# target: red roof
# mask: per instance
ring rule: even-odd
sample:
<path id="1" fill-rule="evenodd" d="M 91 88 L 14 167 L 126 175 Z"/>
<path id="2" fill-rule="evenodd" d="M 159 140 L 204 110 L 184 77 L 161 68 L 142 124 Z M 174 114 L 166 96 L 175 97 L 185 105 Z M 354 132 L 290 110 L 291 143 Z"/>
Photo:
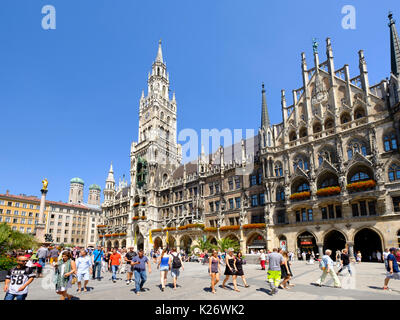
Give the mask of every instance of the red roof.
<path id="1" fill-rule="evenodd" d="M 24 200 L 28 201 L 32 201 L 40 203 L 40 199 L 35 196 L 14 195 L 10 194 L 0 194 L 0 197 L 4 197 L 12 199 Z M 51 204 L 65 207 L 72 208 L 76 208 L 90 210 L 90 208 L 86 206 L 82 205 L 71 204 L 62 202 L 46 200 L 46 205 Z"/>
<path id="2" fill-rule="evenodd" d="M 40 202 L 40 199 L 35 196 L 28 196 L 18 195 L 4 194 L 0 194 L 0 197 L 4 197 L 16 199 L 25 200 Z"/>

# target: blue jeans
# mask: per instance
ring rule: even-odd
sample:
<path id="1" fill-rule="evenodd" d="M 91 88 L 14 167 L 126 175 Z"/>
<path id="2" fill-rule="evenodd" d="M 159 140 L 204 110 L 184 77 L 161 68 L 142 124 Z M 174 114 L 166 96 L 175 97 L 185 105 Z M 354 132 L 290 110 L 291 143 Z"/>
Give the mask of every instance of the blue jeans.
<path id="1" fill-rule="evenodd" d="M 15 300 L 13 299 L 20 300 L 25 300 L 27 296 L 27 294 L 18 295 L 16 294 L 12 294 L 8 292 L 7 292 L 5 296 L 4 300 Z"/>
<path id="2" fill-rule="evenodd" d="M 111 266 L 112 268 L 112 280 L 116 280 L 117 279 L 116 276 L 116 272 L 118 271 L 118 267 L 120 266 L 116 265 L 113 265 Z"/>
<path id="3" fill-rule="evenodd" d="M 92 276 L 94 280 L 96 277 L 96 269 L 97 271 L 97 278 L 100 279 L 101 277 L 101 267 L 102 269 L 101 261 L 96 261 L 98 262 L 94 262 L 93 268 L 93 272 Z"/>
<path id="4" fill-rule="evenodd" d="M 44 267 L 45 265 L 45 263 L 46 259 L 44 258 L 39 258 L 39 261 L 38 261 L 41 266 Z"/>
<path id="5" fill-rule="evenodd" d="M 135 282 L 136 292 L 139 292 L 143 287 L 143 286 L 147 279 L 147 275 L 145 270 L 141 271 L 137 270 L 134 270 Z"/>

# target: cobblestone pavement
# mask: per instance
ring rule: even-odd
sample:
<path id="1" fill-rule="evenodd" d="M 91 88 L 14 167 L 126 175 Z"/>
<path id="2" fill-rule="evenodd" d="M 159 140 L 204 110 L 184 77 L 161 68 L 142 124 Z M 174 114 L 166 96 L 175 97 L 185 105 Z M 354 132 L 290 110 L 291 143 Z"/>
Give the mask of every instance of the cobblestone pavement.
<path id="1" fill-rule="evenodd" d="M 269 286 L 266 280 L 266 271 L 262 271 L 259 265 L 244 265 L 245 274 L 250 288 L 245 288 L 242 281 L 238 279 L 239 292 L 233 291 L 232 280 L 228 281 L 227 289 L 221 289 L 223 274 L 217 286 L 217 291 L 215 295 L 210 292 L 210 280 L 207 270 L 207 266 L 194 262 L 185 264 L 185 269 L 178 280 L 178 287 L 176 291 L 172 289 L 172 279 L 169 272 L 167 287 L 163 293 L 160 289 L 160 272 L 156 269 L 156 265 L 152 264 L 152 271 L 144 287 L 146 291 L 137 296 L 134 292 L 134 283 L 126 285 L 126 274 L 118 274 L 119 279 L 115 284 L 111 280 L 111 273 L 103 273 L 102 281 L 89 280 L 89 292 L 76 293 L 76 284 L 68 292 L 83 300 L 99 300 L 103 299 L 118 300 L 131 300 L 148 299 L 161 300 L 165 299 L 180 300 L 212 300 L 216 299 L 227 300 L 233 299 L 238 300 L 244 299 L 255 300 L 330 300 L 387 299 L 400 299 L 400 281 L 390 280 L 389 285 L 390 291 L 383 291 L 383 281 L 385 277 L 384 265 L 380 263 L 370 263 L 352 264 L 353 276 L 349 276 L 346 269 L 339 278 L 342 283 L 342 288 L 334 288 L 332 279 L 328 276 L 322 288 L 312 284 L 318 279 L 321 273 L 317 263 L 309 265 L 301 261 L 294 261 L 291 268 L 294 275 L 292 282 L 295 286 L 289 290 L 281 290 L 274 296 L 269 295 Z M 59 296 L 55 292 L 52 280 L 52 269 L 46 265 L 43 278 L 35 280 L 30 287 L 28 299 L 49 300 L 58 300 Z"/>

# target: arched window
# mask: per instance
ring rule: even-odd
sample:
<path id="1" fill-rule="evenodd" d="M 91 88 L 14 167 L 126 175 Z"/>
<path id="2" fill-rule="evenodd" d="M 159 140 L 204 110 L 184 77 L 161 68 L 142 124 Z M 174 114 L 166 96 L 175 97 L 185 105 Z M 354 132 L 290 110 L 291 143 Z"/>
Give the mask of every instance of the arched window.
<path id="1" fill-rule="evenodd" d="M 365 113 L 363 108 L 358 108 L 355 112 L 355 119 L 359 119 L 365 116 Z"/>
<path id="2" fill-rule="evenodd" d="M 284 188 L 280 187 L 278 189 L 277 187 L 276 197 L 276 201 L 284 201 L 285 199 L 285 195 Z"/>
<path id="3" fill-rule="evenodd" d="M 265 133 L 262 134 L 263 139 L 263 143 L 264 147 L 267 147 Z"/>
<path id="4" fill-rule="evenodd" d="M 161 110 L 160 117 L 160 119 L 163 120 L 164 116 L 164 114 Z"/>
<path id="5" fill-rule="evenodd" d="M 281 162 L 276 162 L 274 169 L 275 171 L 275 175 L 276 177 L 280 177 L 283 176 L 283 171 Z"/>
<path id="6" fill-rule="evenodd" d="M 297 138 L 296 133 L 293 131 L 292 131 L 289 136 L 289 140 L 292 141 L 296 140 Z"/>
<path id="7" fill-rule="evenodd" d="M 384 136 L 384 149 L 387 153 L 387 151 L 396 150 L 398 149 L 396 136 L 395 133 L 391 133 Z"/>
<path id="8" fill-rule="evenodd" d="M 389 168 L 388 173 L 389 177 L 389 181 L 393 181 L 400 180 L 400 166 L 396 164 L 392 164 Z"/>
<path id="9" fill-rule="evenodd" d="M 299 157 L 295 159 L 293 164 L 294 170 L 298 167 L 304 170 L 308 170 L 309 168 L 309 164 L 308 159 L 300 157 Z"/>
<path id="10" fill-rule="evenodd" d="M 329 187 L 333 186 L 337 186 L 338 185 L 337 181 L 338 180 L 333 177 L 329 177 L 322 181 L 321 186 L 321 188 Z"/>
<path id="11" fill-rule="evenodd" d="M 348 160 L 351 160 L 355 152 L 357 152 L 365 156 L 367 155 L 367 148 L 365 143 L 357 140 L 353 140 L 348 146 L 347 152 L 348 158 Z"/>
<path id="12" fill-rule="evenodd" d="M 271 135 L 269 131 L 267 135 L 268 137 L 268 145 L 270 148 L 271 144 Z"/>
<path id="13" fill-rule="evenodd" d="M 310 191 L 310 187 L 308 183 L 306 182 L 303 183 L 297 187 L 297 191 L 296 189 L 297 192 Z"/>
<path id="14" fill-rule="evenodd" d="M 327 121 L 326 119 L 325 126 L 325 130 L 328 129 L 332 128 L 334 125 L 334 123 L 332 119 L 328 119 Z"/>
<path id="15" fill-rule="evenodd" d="M 350 181 L 353 182 L 369 180 L 370 178 L 369 174 L 365 172 L 361 171 L 360 171 L 356 173 L 351 177 Z"/>
<path id="16" fill-rule="evenodd" d="M 300 133 L 299 134 L 300 138 L 308 136 L 307 135 L 307 129 L 304 127 L 300 129 Z"/>
<path id="17" fill-rule="evenodd" d="M 349 114 L 348 113 L 344 113 L 341 117 L 341 123 L 343 124 L 349 122 L 350 122 L 351 119 Z"/>
<path id="18" fill-rule="evenodd" d="M 322 131 L 322 127 L 320 123 L 318 122 L 314 124 L 313 128 L 313 132 L 316 133 Z"/>

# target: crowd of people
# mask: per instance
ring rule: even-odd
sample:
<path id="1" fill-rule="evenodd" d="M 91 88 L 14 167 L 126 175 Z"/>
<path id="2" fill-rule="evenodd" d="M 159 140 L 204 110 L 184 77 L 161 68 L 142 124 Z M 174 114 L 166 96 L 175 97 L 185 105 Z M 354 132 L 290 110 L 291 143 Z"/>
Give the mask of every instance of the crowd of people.
<path id="1" fill-rule="evenodd" d="M 240 278 L 246 288 L 250 287 L 246 280 L 243 265 L 247 263 L 241 252 L 230 248 L 222 252 L 213 249 L 210 254 L 208 250 L 190 255 L 175 248 L 160 248 L 150 251 L 148 255 L 142 250 L 134 251 L 134 248 L 122 248 L 105 249 L 100 246 L 96 248 L 73 248 L 47 247 L 43 245 L 36 251 L 30 250 L 10 253 L 17 259 L 17 265 L 9 270 L 4 284 L 5 300 L 25 300 L 28 294 L 28 287 L 36 277 L 42 277 L 42 270 L 48 263 L 53 269 L 53 281 L 55 289 L 61 300 L 71 300 L 75 297 L 67 291 L 77 282 L 77 293 L 88 292 L 89 279 L 102 281 L 104 273 L 111 273 L 111 282 L 116 283 L 119 275 L 126 274 L 126 286 L 135 281 L 135 292 L 138 296 L 144 290 L 143 286 L 147 280 L 147 273 L 152 273 L 152 264 L 160 271 L 160 290 L 165 291 L 169 272 L 171 274 L 173 291 L 177 289 L 180 272 L 184 270 L 184 263 L 191 261 L 197 261 L 207 266 L 211 281 L 210 290 L 215 295 L 217 285 L 222 274 L 221 267 L 225 267 L 221 289 L 227 289 L 226 284 L 232 277 L 233 291 L 240 292 L 236 281 Z M 289 289 L 294 286 L 291 282 L 293 275 L 291 266 L 295 256 L 293 252 L 288 252 L 282 249 L 275 248 L 271 251 L 260 250 L 258 253 L 261 270 L 266 270 L 271 295 L 277 294 L 278 289 Z M 345 268 L 352 277 L 351 258 L 346 248 L 335 253 L 335 263 L 331 250 L 327 249 L 321 259 L 312 253 L 304 259 L 308 263 L 318 261 L 322 274 L 315 284 L 321 286 L 328 275 L 333 279 L 335 287 L 342 287 L 338 276 Z M 385 263 L 386 274 L 383 289 L 388 291 L 388 284 L 391 279 L 400 280 L 399 262 L 400 258 L 400 250 L 391 248 L 376 256 L 377 260 Z M 334 266 L 338 268 L 336 272 Z"/>

